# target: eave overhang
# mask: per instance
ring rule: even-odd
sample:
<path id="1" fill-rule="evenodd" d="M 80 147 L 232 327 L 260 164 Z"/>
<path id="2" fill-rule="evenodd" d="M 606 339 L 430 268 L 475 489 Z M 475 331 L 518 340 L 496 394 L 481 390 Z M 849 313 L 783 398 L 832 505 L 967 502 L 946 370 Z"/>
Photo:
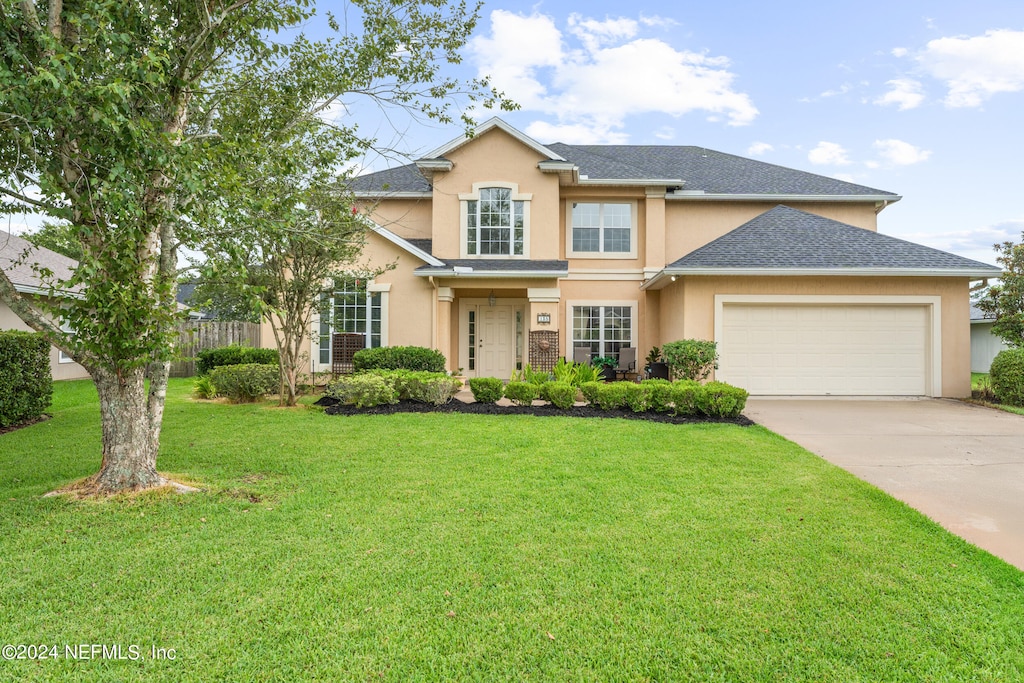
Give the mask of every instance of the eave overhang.
<path id="1" fill-rule="evenodd" d="M 779 277 L 935 277 L 968 278 L 974 280 L 995 277 L 1001 272 L 997 269 L 952 268 L 948 269 L 922 268 L 666 268 L 644 282 L 639 289 L 643 290 L 663 288 L 680 277 L 711 276 L 756 277 L 760 276 Z"/>

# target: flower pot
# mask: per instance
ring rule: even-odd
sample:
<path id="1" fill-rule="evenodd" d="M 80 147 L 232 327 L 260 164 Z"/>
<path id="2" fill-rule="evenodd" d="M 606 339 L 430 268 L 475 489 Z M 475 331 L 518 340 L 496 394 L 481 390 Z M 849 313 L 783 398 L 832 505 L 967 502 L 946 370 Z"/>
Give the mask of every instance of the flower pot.
<path id="1" fill-rule="evenodd" d="M 670 379 L 668 364 L 663 362 L 656 362 L 648 365 L 647 368 L 647 375 L 649 379 L 663 379 L 667 380 Z"/>
<path id="2" fill-rule="evenodd" d="M 600 375 L 603 380 L 608 381 L 613 381 L 616 379 L 616 375 L 615 368 L 610 366 L 603 366 L 600 370 Z"/>

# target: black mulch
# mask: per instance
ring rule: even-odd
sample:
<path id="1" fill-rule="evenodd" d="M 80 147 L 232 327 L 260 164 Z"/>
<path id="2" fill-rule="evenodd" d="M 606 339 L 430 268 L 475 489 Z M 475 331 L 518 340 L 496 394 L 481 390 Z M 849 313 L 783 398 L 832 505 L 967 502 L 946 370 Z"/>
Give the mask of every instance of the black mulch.
<path id="1" fill-rule="evenodd" d="M 24 422 L 4 427 L 0 427 L 0 434 L 11 432 L 36 424 L 43 421 L 49 420 L 51 416 L 45 413 L 37 417 Z"/>
<path id="2" fill-rule="evenodd" d="M 387 415 L 410 412 L 419 413 L 455 413 L 485 415 L 531 415 L 546 417 L 611 418 L 631 419 L 674 424 L 720 423 L 748 426 L 756 424 L 744 415 L 734 418 L 680 417 L 650 411 L 636 414 L 629 409 L 603 410 L 589 406 L 578 406 L 564 410 L 549 404 L 530 406 L 500 406 L 495 404 L 467 403 L 456 399 L 446 404 L 439 406 L 409 401 L 402 401 L 396 404 L 375 406 L 370 408 L 359 408 L 338 403 L 335 398 L 323 397 L 314 404 L 325 407 L 325 413 L 332 415 Z"/>

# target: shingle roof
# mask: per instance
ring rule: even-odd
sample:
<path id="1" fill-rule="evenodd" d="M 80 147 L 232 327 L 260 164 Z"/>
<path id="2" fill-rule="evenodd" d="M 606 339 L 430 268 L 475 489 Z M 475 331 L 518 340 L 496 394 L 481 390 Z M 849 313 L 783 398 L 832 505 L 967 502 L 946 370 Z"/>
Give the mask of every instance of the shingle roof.
<path id="1" fill-rule="evenodd" d="M 590 180 L 680 180 L 684 191 L 710 194 L 769 195 L 809 195 L 850 197 L 865 196 L 887 196 L 897 200 L 897 194 L 823 176 L 694 146 L 578 145 L 555 143 L 546 147 L 578 166 L 580 175 Z M 429 192 L 432 186 L 413 163 L 394 168 L 353 178 L 350 186 L 354 191 L 376 193 Z"/>
<path id="2" fill-rule="evenodd" d="M 986 321 L 991 322 L 995 320 L 995 317 L 986 313 L 976 306 L 972 304 L 970 307 L 970 319 L 973 321 Z"/>
<path id="3" fill-rule="evenodd" d="M 470 269 L 463 274 L 482 274 L 492 272 L 509 272 L 513 273 L 542 272 L 550 272 L 553 278 L 568 271 L 568 262 L 561 260 L 490 259 L 489 259 L 451 259 L 445 261 L 445 266 L 437 266 L 427 265 L 417 268 L 414 272 L 418 275 L 451 274 L 455 268 Z"/>
<path id="4" fill-rule="evenodd" d="M 758 216 L 723 236 L 695 250 L 667 266 L 667 273 L 681 270 L 816 269 L 836 270 L 839 275 L 843 269 L 872 269 L 954 271 L 968 270 L 981 272 L 990 271 L 996 277 L 1000 269 L 983 263 L 781 205 Z"/>
<path id="5" fill-rule="evenodd" d="M 592 179 L 682 179 L 684 190 L 718 194 L 826 195 L 844 196 L 871 195 L 892 195 L 894 199 L 898 196 L 892 193 L 823 176 L 695 146 L 573 145 L 555 143 L 547 147 L 578 165 L 580 175 Z"/>
<path id="6" fill-rule="evenodd" d="M 35 246 L 23 238 L 7 233 L 0 233 L 0 269 L 4 270 L 18 291 L 47 289 L 49 283 L 44 283 L 33 265 L 53 272 L 54 282 L 66 281 L 72 276 L 74 268 L 78 265 L 75 260 L 48 249 Z M 27 249 L 29 254 L 23 257 Z"/>
<path id="7" fill-rule="evenodd" d="M 424 239 L 414 238 L 412 239 L 406 239 L 406 241 L 428 254 L 432 254 L 432 239 Z"/>

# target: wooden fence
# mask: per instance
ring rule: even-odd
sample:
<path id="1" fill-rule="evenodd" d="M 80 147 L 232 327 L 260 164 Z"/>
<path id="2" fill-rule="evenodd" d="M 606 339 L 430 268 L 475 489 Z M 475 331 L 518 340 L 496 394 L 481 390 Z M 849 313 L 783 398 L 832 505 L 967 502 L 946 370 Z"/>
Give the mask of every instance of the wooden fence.
<path id="1" fill-rule="evenodd" d="M 178 338 L 175 354 L 176 360 L 171 364 L 170 377 L 190 377 L 195 375 L 195 356 L 201 350 L 236 344 L 258 347 L 260 340 L 260 326 L 256 323 L 232 321 L 181 321 L 178 326 Z"/>

